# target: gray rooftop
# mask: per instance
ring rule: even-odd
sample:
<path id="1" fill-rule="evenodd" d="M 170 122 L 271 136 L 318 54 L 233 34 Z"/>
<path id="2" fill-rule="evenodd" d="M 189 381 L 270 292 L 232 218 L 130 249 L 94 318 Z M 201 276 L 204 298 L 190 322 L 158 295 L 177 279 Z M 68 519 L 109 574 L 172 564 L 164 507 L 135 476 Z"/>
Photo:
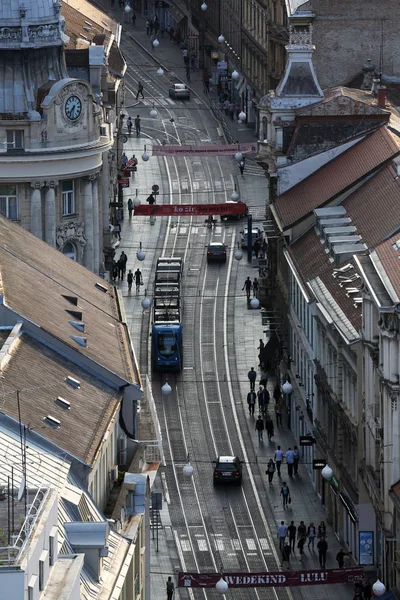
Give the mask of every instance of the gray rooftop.
<path id="1" fill-rule="evenodd" d="M 1 0 L 0 5 L 0 26 L 2 26 L 20 23 L 21 19 L 20 8 L 24 7 L 26 10 L 26 20 L 30 23 L 35 22 L 48 22 L 52 20 L 58 19 L 53 0 Z"/>

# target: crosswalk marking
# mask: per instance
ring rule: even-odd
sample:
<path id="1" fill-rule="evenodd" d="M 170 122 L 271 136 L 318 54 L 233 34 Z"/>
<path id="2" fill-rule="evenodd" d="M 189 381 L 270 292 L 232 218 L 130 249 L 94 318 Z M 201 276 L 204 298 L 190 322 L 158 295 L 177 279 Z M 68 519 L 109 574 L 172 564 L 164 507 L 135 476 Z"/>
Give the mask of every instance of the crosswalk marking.
<path id="1" fill-rule="evenodd" d="M 208 551 L 208 548 L 206 540 L 202 539 L 204 540 L 197 540 L 199 549 L 201 551 Z"/>
<path id="2" fill-rule="evenodd" d="M 240 541 L 237 539 L 232 539 L 231 542 L 232 542 L 232 546 L 234 550 L 241 550 L 241 548 Z"/>
<path id="3" fill-rule="evenodd" d="M 262 550 L 269 550 L 270 548 L 270 546 L 267 539 L 265 538 L 260 538 L 259 541 L 260 545 Z"/>
<path id="4" fill-rule="evenodd" d="M 256 550 L 256 544 L 254 540 L 255 539 L 246 539 L 246 543 L 249 550 Z"/>
<path id="5" fill-rule="evenodd" d="M 187 540 L 182 540 L 181 538 L 180 542 L 181 546 L 183 552 L 191 551 L 191 545 L 189 541 Z"/>
<path id="6" fill-rule="evenodd" d="M 223 551 L 224 549 L 224 545 L 222 540 L 216 539 L 215 542 L 216 549 L 219 551 Z"/>

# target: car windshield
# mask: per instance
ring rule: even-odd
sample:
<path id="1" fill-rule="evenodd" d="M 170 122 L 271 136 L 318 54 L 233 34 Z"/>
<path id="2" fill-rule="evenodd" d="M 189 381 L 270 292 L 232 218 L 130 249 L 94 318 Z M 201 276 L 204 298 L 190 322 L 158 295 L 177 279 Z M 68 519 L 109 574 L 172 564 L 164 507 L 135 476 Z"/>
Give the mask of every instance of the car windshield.
<path id="1" fill-rule="evenodd" d="M 222 470 L 229 471 L 235 471 L 237 468 L 235 464 L 231 463 L 219 463 L 217 466 L 217 468 Z"/>
<path id="2" fill-rule="evenodd" d="M 170 357 L 174 355 L 177 349 L 176 337 L 172 334 L 166 333 L 168 334 L 158 334 L 158 349 L 160 354 L 164 357 Z"/>

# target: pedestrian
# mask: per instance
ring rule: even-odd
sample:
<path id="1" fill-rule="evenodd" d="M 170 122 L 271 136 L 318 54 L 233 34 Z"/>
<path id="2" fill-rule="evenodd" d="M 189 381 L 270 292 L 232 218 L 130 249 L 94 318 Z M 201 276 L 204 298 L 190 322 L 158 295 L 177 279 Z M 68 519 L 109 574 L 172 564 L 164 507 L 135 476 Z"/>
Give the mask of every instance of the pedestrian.
<path id="1" fill-rule="evenodd" d="M 167 600 L 172 600 L 174 592 L 175 587 L 173 582 L 171 576 L 169 576 L 167 582 L 166 581 Z"/>
<path id="2" fill-rule="evenodd" d="M 154 205 L 156 203 L 156 199 L 153 194 L 154 193 L 150 193 L 149 197 L 145 200 L 151 205 Z"/>
<path id="3" fill-rule="evenodd" d="M 130 268 L 127 275 L 128 291 L 130 292 L 132 287 L 133 281 L 133 274 Z"/>
<path id="4" fill-rule="evenodd" d="M 300 457 L 297 446 L 294 446 L 293 453 L 294 451 L 294 462 L 293 467 L 294 471 L 294 475 L 297 475 L 298 473 L 298 467 L 300 459 Z"/>
<path id="5" fill-rule="evenodd" d="M 117 277 L 118 273 L 118 269 L 116 261 L 114 259 L 112 269 L 112 277 L 113 281 L 115 281 Z"/>
<path id="6" fill-rule="evenodd" d="M 318 538 L 321 539 L 322 537 L 326 538 L 326 526 L 323 520 L 320 524 L 318 527 Z"/>
<path id="7" fill-rule="evenodd" d="M 228 109 L 229 115 L 232 121 L 233 121 L 234 115 L 234 108 L 235 108 L 233 103 L 231 102 L 230 101 Z"/>
<path id="8" fill-rule="evenodd" d="M 273 394 L 274 399 L 276 403 L 280 401 L 281 397 L 281 392 L 279 384 L 277 383 L 275 386 Z"/>
<path id="9" fill-rule="evenodd" d="M 256 431 L 257 429 L 258 435 L 258 441 L 260 442 L 264 441 L 263 440 L 264 422 L 262 417 L 261 414 L 260 414 L 257 419 L 255 426 Z"/>
<path id="10" fill-rule="evenodd" d="M 119 222 L 120 221 L 116 221 L 113 232 L 114 232 L 118 240 L 121 240 L 121 226 Z"/>
<path id="11" fill-rule="evenodd" d="M 128 162 L 128 158 L 126 154 L 125 153 L 124 151 L 122 154 L 122 166 L 124 167 L 126 166 Z"/>
<path id="12" fill-rule="evenodd" d="M 319 562 L 322 569 L 325 569 L 327 552 L 328 548 L 328 545 L 324 537 L 321 537 L 320 541 L 318 542 L 317 546 L 319 553 Z"/>
<path id="13" fill-rule="evenodd" d="M 305 538 L 302 537 L 298 539 L 297 548 L 299 549 L 300 555 L 300 560 L 302 560 L 302 556 L 304 553 Z"/>
<path id="14" fill-rule="evenodd" d="M 259 340 L 260 343 L 259 347 L 256 348 L 259 350 L 258 359 L 259 357 L 259 367 L 263 367 L 262 366 L 263 361 L 262 361 L 265 345 L 262 339 Z M 254 289 L 254 281 L 253 283 L 253 291 Z"/>
<path id="15" fill-rule="evenodd" d="M 250 299 L 250 295 L 252 287 L 252 283 L 250 277 L 248 276 L 243 285 L 242 290 L 246 289 L 246 294 L 248 302 Z"/>
<path id="16" fill-rule="evenodd" d="M 276 470 L 275 465 L 273 459 L 270 459 L 267 465 L 267 468 L 266 473 L 268 476 L 269 485 L 272 485 L 272 483 L 275 471 Z"/>
<path id="17" fill-rule="evenodd" d="M 283 426 L 282 421 L 282 410 L 280 406 L 280 404 L 278 404 L 277 406 L 276 404 L 275 412 L 277 427 L 282 426 Z"/>
<path id="18" fill-rule="evenodd" d="M 132 199 L 130 198 L 128 201 L 127 205 L 128 207 L 129 219 L 133 218 L 132 217 L 133 210 L 134 206 Z"/>
<path id="19" fill-rule="evenodd" d="M 303 539 L 305 544 L 307 532 L 307 529 L 304 523 L 304 521 L 301 521 L 299 526 L 298 526 L 297 530 L 298 540 Z"/>
<path id="20" fill-rule="evenodd" d="M 345 553 L 342 546 L 336 556 L 336 560 L 340 569 L 344 567 L 344 557 L 348 554 L 346 553 Z"/>
<path id="21" fill-rule="evenodd" d="M 277 531 L 277 535 L 279 542 L 279 549 L 282 551 L 283 548 L 285 543 L 285 539 L 287 535 L 287 527 L 284 522 L 285 521 L 281 521 L 281 524 L 278 526 Z"/>
<path id="22" fill-rule="evenodd" d="M 120 259 L 122 263 L 123 271 L 123 275 L 125 275 L 126 271 L 127 257 L 127 255 L 122 250 L 120 257 Z"/>
<path id="23" fill-rule="evenodd" d="M 256 370 L 255 372 L 254 367 L 251 367 L 250 371 L 248 373 L 248 378 L 250 382 L 250 389 L 251 391 L 255 391 L 255 383 L 257 375 Z"/>
<path id="24" fill-rule="evenodd" d="M 127 123 L 128 132 L 129 136 L 131 135 L 132 125 L 132 120 L 130 116 L 128 116 Z"/>
<path id="25" fill-rule="evenodd" d="M 290 560 L 291 548 L 288 542 L 286 540 L 285 542 L 282 551 L 282 568 L 284 565 L 284 563 L 287 563 L 287 568 L 291 567 L 290 566 Z"/>
<path id="26" fill-rule="evenodd" d="M 267 432 L 268 440 L 271 441 L 273 436 L 274 436 L 274 427 L 272 419 L 267 415 L 265 424 L 265 428 Z"/>
<path id="27" fill-rule="evenodd" d="M 132 16 L 132 26 L 135 27 L 136 20 L 137 16 L 136 18 L 136 13 L 137 12 L 133 11 Z"/>
<path id="28" fill-rule="evenodd" d="M 354 593 L 353 600 L 364 600 L 363 591 L 364 593 L 364 587 L 362 583 L 358 581 L 356 581 L 354 585 Z"/>
<path id="29" fill-rule="evenodd" d="M 290 504 L 291 502 L 290 491 L 288 486 L 286 482 L 284 481 L 281 488 L 280 494 L 282 497 L 283 508 L 285 509 L 287 507 L 288 503 Z"/>
<path id="30" fill-rule="evenodd" d="M 307 531 L 308 541 L 308 548 L 312 547 L 313 551 L 314 549 L 314 543 L 316 534 L 316 530 L 314 525 L 312 521 L 309 526 Z"/>
<path id="31" fill-rule="evenodd" d="M 254 297 L 258 298 L 259 284 L 259 283 L 257 278 L 254 278 L 252 286 L 253 286 L 253 297 Z"/>
<path id="32" fill-rule="evenodd" d="M 277 471 L 278 477 L 281 477 L 281 466 L 283 455 L 283 453 L 280 446 L 278 445 L 277 449 L 275 451 L 274 455 Z"/>
<path id="33" fill-rule="evenodd" d="M 258 257 L 260 250 L 261 246 L 259 241 L 258 239 L 254 242 L 253 247 L 254 254 L 256 259 L 258 259 Z"/>
<path id="34" fill-rule="evenodd" d="M 248 393 L 247 397 L 247 401 L 249 409 L 249 414 L 250 416 L 254 416 L 254 412 L 256 399 L 256 395 L 254 390 L 252 390 Z"/>
<path id="35" fill-rule="evenodd" d="M 289 477 L 293 476 L 294 456 L 294 451 L 289 447 L 285 455 Z"/>
<path id="36" fill-rule="evenodd" d="M 242 159 L 239 163 L 239 167 L 241 175 L 244 176 L 244 170 L 245 164 L 243 160 Z"/>
<path id="37" fill-rule="evenodd" d="M 223 104 L 223 108 L 226 115 L 230 114 L 229 113 L 229 105 L 230 103 L 228 99 L 226 99 Z"/>
<path id="38" fill-rule="evenodd" d="M 189 53 L 187 48 L 184 48 L 182 52 L 183 56 L 184 64 L 187 65 L 188 65 L 189 61 Z"/>
<path id="39" fill-rule="evenodd" d="M 146 30 L 146 34 L 149 35 L 150 35 L 150 22 L 148 19 L 145 24 Z"/>
<path id="40" fill-rule="evenodd" d="M 138 137 L 140 137 L 141 129 L 141 120 L 139 115 L 138 114 L 134 121 L 136 133 L 137 138 Z M 142 88 L 143 90 L 143 85 Z M 139 95 L 139 90 L 138 93 Z"/>
<path id="41" fill-rule="evenodd" d="M 294 526 L 294 521 L 291 521 L 291 523 L 288 527 L 289 545 L 292 551 L 295 552 L 295 547 L 296 533 L 297 529 L 295 525 Z"/>
<path id="42" fill-rule="evenodd" d="M 123 273 L 124 275 L 123 266 L 123 259 L 122 261 L 120 257 L 118 261 L 117 261 L 118 279 L 119 279 L 123 280 Z"/>
<path id="43" fill-rule="evenodd" d="M 137 294 L 140 290 L 140 287 L 143 283 L 141 270 L 140 272 L 139 268 L 135 271 L 134 276 L 136 287 L 136 292 Z"/>
<path id="44" fill-rule="evenodd" d="M 142 82 L 139 81 L 138 84 L 138 90 L 136 95 L 136 99 L 138 99 L 140 93 L 143 99 L 144 99 L 144 95 L 143 90 L 144 88 Z"/>
<path id="45" fill-rule="evenodd" d="M 366 600 L 371 600 L 372 596 L 372 587 L 370 582 L 368 578 L 363 588 L 364 598 Z"/>
<path id="46" fill-rule="evenodd" d="M 149 31 L 150 35 L 152 35 L 154 27 L 154 23 L 151 19 L 149 22 Z"/>

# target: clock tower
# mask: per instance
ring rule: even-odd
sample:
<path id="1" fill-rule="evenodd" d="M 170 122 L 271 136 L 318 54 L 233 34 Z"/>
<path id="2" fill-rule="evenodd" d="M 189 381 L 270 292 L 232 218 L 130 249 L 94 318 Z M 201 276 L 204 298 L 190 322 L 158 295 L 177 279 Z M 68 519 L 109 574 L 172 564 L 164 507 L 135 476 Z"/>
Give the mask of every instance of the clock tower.
<path id="1" fill-rule="evenodd" d="M 94 93 L 89 81 L 69 77 L 65 62 L 64 47 L 68 39 L 64 32 L 65 21 L 60 12 L 60 0 L 5 0 L 0 3 L 0 80 L 4 82 L 4 89 L 0 93 L 0 212 L 91 270 L 98 272 L 102 262 L 102 232 L 108 225 L 108 188 L 110 180 L 108 153 L 111 148 L 113 135 L 112 126 L 104 121 L 104 110 L 99 95 Z M 102 46 L 98 51 L 104 63 L 104 52 Z"/>

